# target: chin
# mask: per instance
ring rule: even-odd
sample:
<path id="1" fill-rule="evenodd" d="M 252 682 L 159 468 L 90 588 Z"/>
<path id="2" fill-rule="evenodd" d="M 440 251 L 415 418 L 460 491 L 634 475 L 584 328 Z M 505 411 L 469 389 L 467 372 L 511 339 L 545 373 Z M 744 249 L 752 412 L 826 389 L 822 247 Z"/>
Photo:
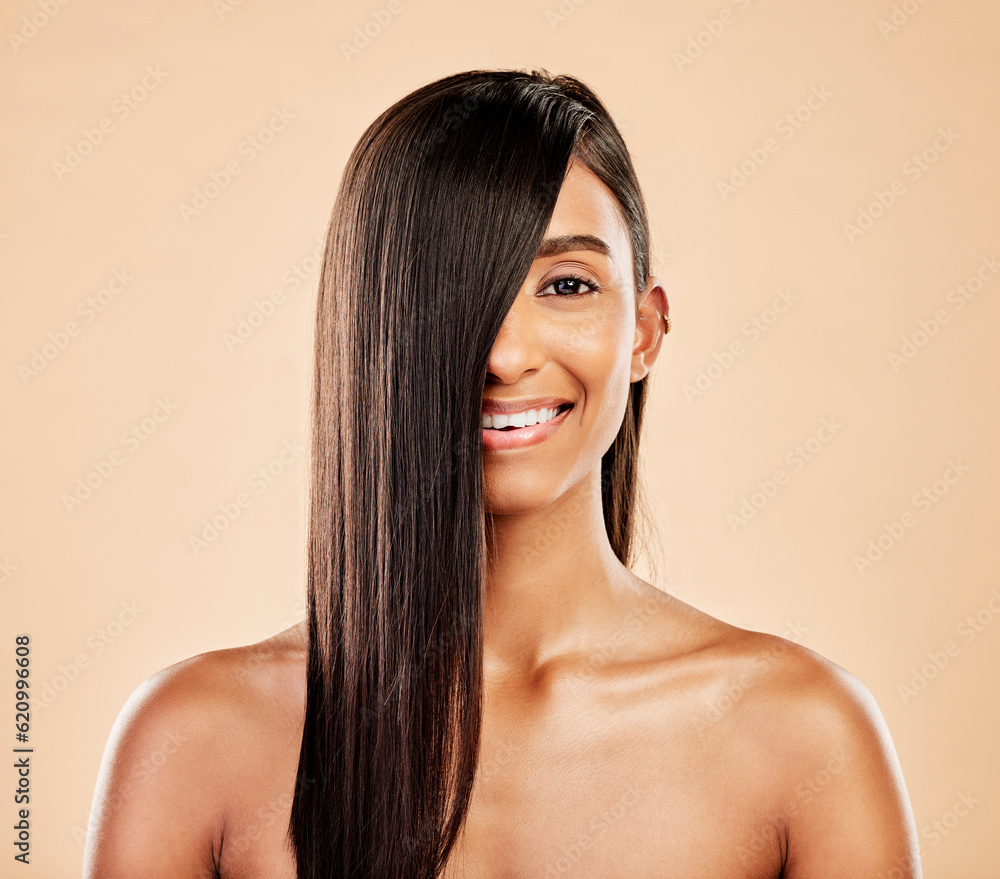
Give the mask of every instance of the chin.
<path id="1" fill-rule="evenodd" d="M 577 466 L 566 470 L 567 460 L 563 454 L 557 463 L 541 461 L 532 466 L 517 463 L 513 460 L 485 464 L 485 510 L 487 514 L 496 516 L 519 515 L 541 509 L 555 502 L 580 481 L 581 474 Z M 596 464 L 599 473 L 600 463 L 599 458 Z"/>

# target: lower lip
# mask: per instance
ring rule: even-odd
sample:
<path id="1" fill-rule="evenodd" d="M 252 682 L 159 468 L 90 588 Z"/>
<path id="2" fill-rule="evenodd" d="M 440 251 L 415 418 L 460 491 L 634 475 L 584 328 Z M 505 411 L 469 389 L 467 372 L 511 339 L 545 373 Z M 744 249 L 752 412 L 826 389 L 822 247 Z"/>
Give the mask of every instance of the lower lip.
<path id="1" fill-rule="evenodd" d="M 573 406 L 545 423 L 510 430 L 482 429 L 483 443 L 484 450 L 489 451 L 518 448 L 533 445 L 541 442 L 551 436 L 566 419 L 573 408 Z"/>

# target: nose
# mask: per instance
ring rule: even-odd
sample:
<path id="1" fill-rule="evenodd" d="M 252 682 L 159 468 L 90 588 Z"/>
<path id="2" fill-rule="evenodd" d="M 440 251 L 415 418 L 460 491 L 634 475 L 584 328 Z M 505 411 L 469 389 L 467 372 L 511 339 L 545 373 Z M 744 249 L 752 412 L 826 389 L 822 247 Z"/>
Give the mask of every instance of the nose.
<path id="1" fill-rule="evenodd" d="M 507 314 L 492 348 L 487 367 L 488 377 L 503 384 L 512 384 L 526 372 L 539 369 L 544 365 L 546 357 L 537 322 L 532 310 L 530 300 L 520 292 Z"/>

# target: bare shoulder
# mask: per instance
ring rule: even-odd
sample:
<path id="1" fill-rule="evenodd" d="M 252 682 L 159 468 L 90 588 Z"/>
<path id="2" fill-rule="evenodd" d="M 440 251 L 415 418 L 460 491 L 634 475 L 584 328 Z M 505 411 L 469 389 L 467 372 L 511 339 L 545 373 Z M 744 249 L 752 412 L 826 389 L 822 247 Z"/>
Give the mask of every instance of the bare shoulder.
<path id="1" fill-rule="evenodd" d="M 786 758 L 830 755 L 842 748 L 864 749 L 872 753 L 893 748 L 883 716 L 871 691 L 852 673 L 795 640 L 804 630 L 792 624 L 783 636 L 751 630 L 725 623 L 684 604 L 682 612 L 691 621 L 696 649 L 691 652 L 703 670 L 701 704 L 704 720 L 711 724 L 732 723 L 770 743 Z"/>
<path id="2" fill-rule="evenodd" d="M 203 876 L 216 874 L 227 820 L 252 785 L 268 782 L 260 774 L 274 771 L 275 763 L 287 763 L 300 737 L 304 699 L 304 644 L 301 624 L 257 644 L 204 653 L 162 669 L 138 686 L 124 705 L 110 734 L 99 774 L 85 854 L 85 877 L 141 874 L 148 876 Z M 266 753 L 287 755 L 285 761 L 256 759 Z"/>
<path id="3" fill-rule="evenodd" d="M 895 875 L 918 878 L 921 874 L 915 825 L 902 771 L 886 721 L 871 691 L 851 672 L 803 645 L 777 635 L 726 626 L 706 645 L 705 654 L 710 669 L 697 717 L 701 733 L 728 750 L 738 773 L 766 802 L 768 833 L 782 840 L 784 863 L 782 876 L 820 878 L 848 875 Z"/>
<path id="4" fill-rule="evenodd" d="M 797 641 L 806 630 L 798 623 L 787 625 L 782 636 L 748 629 L 724 622 L 664 592 L 650 603 L 661 626 L 653 632 L 665 648 L 664 657 L 668 662 L 684 662 L 697 667 L 700 684 L 700 699 L 707 721 L 720 724 L 728 716 L 742 724 L 758 724 L 763 735 L 773 733 L 773 725 L 793 722 L 808 741 L 828 735 L 865 734 L 885 725 L 873 695 L 858 677 Z"/>
<path id="5" fill-rule="evenodd" d="M 719 645 L 729 661 L 730 671 L 724 677 L 727 687 L 726 692 L 733 702 L 744 701 L 739 721 L 763 738 L 780 747 L 783 754 L 800 756 L 804 760 L 822 757 L 873 755 L 893 748 L 883 716 L 871 691 L 854 674 L 804 645 L 783 636 L 733 627 L 733 633 Z"/>

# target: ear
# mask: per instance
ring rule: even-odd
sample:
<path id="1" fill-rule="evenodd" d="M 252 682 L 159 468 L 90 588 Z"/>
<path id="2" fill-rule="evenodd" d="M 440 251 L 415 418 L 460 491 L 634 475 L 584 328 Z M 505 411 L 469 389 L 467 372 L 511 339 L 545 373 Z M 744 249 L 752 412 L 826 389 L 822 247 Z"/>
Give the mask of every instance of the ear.
<path id="1" fill-rule="evenodd" d="M 658 355 L 662 340 L 665 333 L 664 318 L 670 311 L 663 283 L 656 276 L 648 276 L 646 288 L 639 303 L 636 320 L 635 340 L 632 355 L 631 382 L 642 380 L 649 372 Z"/>

